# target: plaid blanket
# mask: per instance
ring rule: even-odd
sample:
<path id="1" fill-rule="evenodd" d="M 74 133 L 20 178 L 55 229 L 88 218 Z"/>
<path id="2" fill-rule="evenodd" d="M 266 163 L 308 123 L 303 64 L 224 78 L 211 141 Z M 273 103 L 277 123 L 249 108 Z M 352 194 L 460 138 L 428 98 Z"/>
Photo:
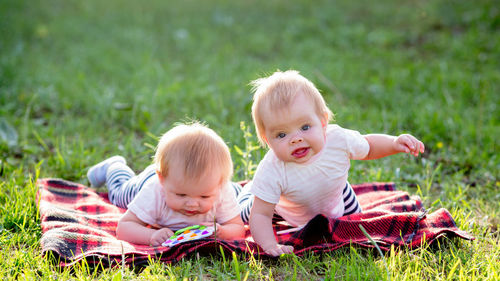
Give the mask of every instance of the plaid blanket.
<path id="1" fill-rule="evenodd" d="M 116 239 L 115 230 L 120 216 L 125 210 L 111 204 L 107 198 L 107 194 L 100 194 L 83 185 L 59 179 L 40 179 L 37 183 L 39 189 L 37 196 L 43 234 L 41 240 L 42 252 L 46 255 L 50 253 L 55 255 L 61 266 L 69 266 L 85 258 L 90 265 L 101 262 L 105 265 L 113 265 L 121 263 L 138 265 L 147 264 L 150 258 L 170 263 L 175 262 L 193 253 L 207 255 L 220 253 L 221 249 L 227 254 L 233 251 L 239 254 L 250 256 L 268 257 L 250 237 L 251 232 L 247 231 L 247 239 L 227 241 L 210 238 L 187 242 L 170 248 L 161 246 L 155 247 L 134 244 Z M 302 255 L 307 251 L 318 253 L 332 251 L 341 247 L 352 245 L 364 247 L 374 247 L 359 228 L 361 224 L 382 250 L 389 250 L 391 245 L 399 246 L 418 247 L 424 242 L 429 244 L 444 235 L 455 236 L 470 240 L 474 238 L 467 233 L 458 229 L 450 213 L 443 208 L 430 213 L 426 212 L 418 196 L 411 196 L 406 192 L 396 190 L 394 183 L 367 183 L 353 186 L 364 212 L 335 219 L 329 219 L 320 215 L 316 216 L 301 230 L 277 235 L 278 242 L 293 245 L 296 255 Z M 275 231 L 282 231 L 291 228 L 277 217 L 274 221 Z"/>

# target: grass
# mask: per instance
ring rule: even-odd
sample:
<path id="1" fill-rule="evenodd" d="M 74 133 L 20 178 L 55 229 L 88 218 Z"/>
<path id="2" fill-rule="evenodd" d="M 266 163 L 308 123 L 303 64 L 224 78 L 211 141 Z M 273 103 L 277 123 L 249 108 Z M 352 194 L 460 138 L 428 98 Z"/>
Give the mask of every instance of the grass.
<path id="1" fill-rule="evenodd" d="M 374 181 L 396 181 L 400 188 L 421 196 L 427 208 L 448 208 L 461 228 L 477 237 L 473 242 L 446 238 L 436 245 L 385 253 L 385 259 L 391 280 L 498 280 L 500 270 L 499 217 L 500 207 L 499 146 L 500 62 L 500 10 L 497 1 L 385 1 L 380 2 L 251 0 L 173 1 L 72 1 L 50 0 L 41 2 L 4 0 L 0 4 L 0 279 L 92 279 L 115 280 L 148 279 L 208 279 L 267 280 L 310 279 L 372 280 L 388 279 L 384 260 L 377 252 L 350 248 L 319 256 L 288 257 L 274 261 L 248 259 L 240 256 L 194 257 L 170 266 L 153 262 L 141 271 L 128 268 L 90 268 L 84 263 L 69 269 L 59 269 L 47 258 L 41 256 L 39 220 L 35 200 L 37 178 L 58 177 L 86 184 L 86 168 L 113 154 L 123 154 L 137 172 L 150 161 L 156 138 L 176 122 L 189 119 L 203 120 L 229 143 L 235 164 L 235 180 L 250 178 L 265 150 L 258 148 L 250 116 L 251 97 L 248 82 L 277 69 L 296 69 L 314 82 L 323 93 L 339 124 L 366 133 L 376 132 L 394 134 L 410 132 L 424 141 L 427 151 L 423 157 L 416 159 L 402 155 L 374 161 L 352 162 L 351 183 Z"/>

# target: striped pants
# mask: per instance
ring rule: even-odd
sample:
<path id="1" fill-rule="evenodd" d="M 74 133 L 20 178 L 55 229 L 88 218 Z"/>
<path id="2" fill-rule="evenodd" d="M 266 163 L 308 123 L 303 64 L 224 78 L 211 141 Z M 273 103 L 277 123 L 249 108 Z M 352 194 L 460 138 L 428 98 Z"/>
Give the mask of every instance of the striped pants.
<path id="1" fill-rule="evenodd" d="M 155 166 L 153 165 L 148 166 L 145 170 L 138 175 L 136 175 L 132 169 L 124 163 L 116 162 L 109 166 L 106 175 L 106 185 L 108 189 L 108 199 L 115 205 L 122 208 L 127 208 L 127 206 L 142 188 L 146 182 L 156 176 Z"/>
<path id="2" fill-rule="evenodd" d="M 347 182 L 343 190 L 344 212 L 343 216 L 361 212 L 362 210 L 360 206 L 356 196 L 350 184 Z M 242 188 L 242 192 L 238 196 L 238 204 L 240 205 L 241 213 L 241 217 L 244 222 L 249 222 L 250 213 L 253 203 L 254 199 L 254 195 L 250 193 L 249 188 Z"/>

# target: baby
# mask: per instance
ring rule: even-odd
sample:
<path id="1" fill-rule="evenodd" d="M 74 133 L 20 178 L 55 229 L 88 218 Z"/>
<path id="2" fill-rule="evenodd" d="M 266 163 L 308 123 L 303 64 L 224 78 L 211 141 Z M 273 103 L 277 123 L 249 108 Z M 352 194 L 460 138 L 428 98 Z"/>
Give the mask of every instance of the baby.
<path id="1" fill-rule="evenodd" d="M 175 126 L 162 136 L 157 146 L 153 164 L 147 167 L 143 172 L 136 176 L 122 156 L 115 156 L 101 162 L 89 169 L 87 176 L 92 186 L 107 185 L 110 202 L 120 207 L 128 208 L 119 221 L 116 232 L 118 238 L 133 243 L 154 246 L 160 245 L 175 233 L 173 231 L 192 225 L 212 225 L 216 222 L 216 236 L 221 239 L 239 239 L 244 237 L 245 232 L 236 198 L 239 186 L 230 182 L 233 166 L 228 147 L 214 131 L 199 123 Z"/>
<path id="2" fill-rule="evenodd" d="M 267 145 L 270 149 L 258 166 L 249 188 L 245 188 L 238 198 L 242 211 L 241 215 L 244 221 L 248 220 L 253 238 L 268 254 L 275 256 L 293 252 L 293 246 L 277 244 L 272 225 L 272 218 L 275 211 L 293 226 L 299 227 L 304 225 L 317 214 L 322 214 L 330 218 L 335 218 L 350 214 L 361 212 L 357 199 L 347 179 L 350 166 L 350 159 L 366 160 L 379 158 L 402 152 L 416 156 L 424 151 L 424 144 L 410 134 L 403 134 L 397 137 L 383 134 L 362 135 L 358 132 L 327 123 L 332 119 L 332 114 L 321 95 L 312 82 L 302 76 L 296 71 L 276 72 L 268 77 L 253 81 L 254 100 L 252 108 L 252 115 L 259 140 L 263 145 Z"/>

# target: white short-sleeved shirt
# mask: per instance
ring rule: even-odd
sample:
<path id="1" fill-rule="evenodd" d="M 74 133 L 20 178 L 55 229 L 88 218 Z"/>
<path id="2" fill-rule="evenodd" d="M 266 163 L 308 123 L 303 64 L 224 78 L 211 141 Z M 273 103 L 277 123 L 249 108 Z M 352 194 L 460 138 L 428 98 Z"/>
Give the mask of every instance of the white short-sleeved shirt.
<path id="1" fill-rule="evenodd" d="M 204 214 L 200 214 L 193 216 L 186 216 L 171 209 L 166 205 L 166 195 L 163 188 L 160 183 L 158 177 L 154 176 L 148 179 L 144 184 L 142 188 L 128 205 L 128 209 L 136 215 L 139 219 L 148 224 L 153 225 L 155 224 L 175 230 L 205 222 L 213 223 L 215 217 L 216 222 L 222 224 L 232 219 L 240 214 L 240 209 L 237 203 L 235 192 L 229 182 L 223 186 L 218 198 L 211 210 Z"/>
<path id="2" fill-rule="evenodd" d="M 317 214 L 322 214 L 328 217 L 334 218 L 342 216 L 344 212 L 344 205 L 342 193 L 347 181 L 350 159 L 363 159 L 369 153 L 369 145 L 365 138 L 357 131 L 342 128 L 337 125 L 327 125 L 325 147 L 306 164 L 299 164 L 292 162 L 284 162 L 278 159 L 272 150 L 268 151 L 264 158 L 259 164 L 253 179 L 250 191 L 262 200 L 276 205 L 275 211 L 291 224 L 295 226 L 300 226 L 305 224 Z"/>

